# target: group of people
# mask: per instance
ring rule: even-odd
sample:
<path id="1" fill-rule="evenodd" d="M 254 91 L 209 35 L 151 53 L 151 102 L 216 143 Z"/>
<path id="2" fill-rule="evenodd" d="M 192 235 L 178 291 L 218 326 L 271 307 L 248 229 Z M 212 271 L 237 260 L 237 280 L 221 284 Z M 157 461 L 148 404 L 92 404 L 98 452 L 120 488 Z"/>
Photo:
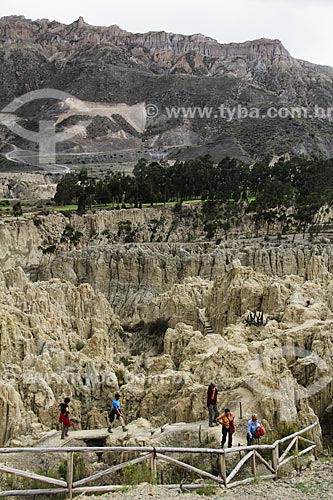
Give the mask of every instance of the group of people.
<path id="1" fill-rule="evenodd" d="M 207 388 L 207 404 L 209 416 L 209 427 L 222 424 L 222 436 L 221 447 L 224 448 L 228 437 L 228 448 L 232 447 L 233 434 L 235 433 L 235 415 L 231 412 L 229 408 L 225 408 L 221 415 L 218 409 L 218 392 L 217 385 L 212 381 Z M 124 416 L 121 409 L 120 394 L 116 392 L 109 414 L 109 419 L 110 423 L 108 429 L 109 434 L 113 432 L 113 427 L 118 419 L 125 433 L 127 430 L 124 420 Z M 70 420 L 70 412 L 69 408 L 70 398 L 66 397 L 64 402 L 58 405 L 60 410 L 59 421 L 62 425 L 62 429 L 61 440 L 68 436 L 68 431 L 72 424 Z M 247 425 L 247 446 L 253 444 L 254 439 L 258 438 L 264 434 L 264 430 L 259 422 L 257 414 L 253 414 Z"/>
<path id="2" fill-rule="evenodd" d="M 222 425 L 222 436 L 221 447 L 224 448 L 228 436 L 228 447 L 231 448 L 232 444 L 233 435 L 235 432 L 235 416 L 227 407 L 220 415 L 218 408 L 218 392 L 217 385 L 213 382 L 211 382 L 207 390 L 207 403 L 209 418 L 209 426 L 212 427 L 215 425 Z M 253 444 L 254 440 L 259 438 L 264 435 L 264 428 L 260 425 L 257 414 L 253 414 L 247 425 L 247 445 L 249 446 Z"/>
<path id="3" fill-rule="evenodd" d="M 128 430 L 126 427 L 124 420 L 124 416 L 121 409 L 120 394 L 116 393 L 113 401 L 111 407 L 109 414 L 109 423 L 108 432 L 111 433 L 114 431 L 112 429 L 118 419 L 121 425 L 124 432 Z M 66 397 L 63 403 L 60 403 L 58 406 L 60 413 L 58 421 L 62 424 L 62 428 L 61 439 L 65 439 L 68 435 L 69 428 L 72 426 L 72 422 L 70 420 L 70 411 L 69 406 L 70 402 L 70 398 Z"/>

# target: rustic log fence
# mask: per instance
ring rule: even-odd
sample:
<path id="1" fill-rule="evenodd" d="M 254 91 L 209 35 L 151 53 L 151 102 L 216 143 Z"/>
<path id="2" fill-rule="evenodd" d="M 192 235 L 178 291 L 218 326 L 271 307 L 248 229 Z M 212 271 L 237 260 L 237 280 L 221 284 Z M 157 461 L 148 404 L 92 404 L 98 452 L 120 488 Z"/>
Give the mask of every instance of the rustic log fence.
<path id="1" fill-rule="evenodd" d="M 300 457 L 316 449 L 316 443 L 303 435 L 316 428 L 317 422 L 297 432 L 271 444 L 246 446 L 241 446 L 225 449 L 199 448 L 151 447 L 78 447 L 50 448 L 0 448 L 0 455 L 5 454 L 31 453 L 36 454 L 67 454 L 67 476 L 66 481 L 6 466 L 0 463 L 0 472 L 46 483 L 54 488 L 0 491 L 0 497 L 31 495 L 49 495 L 63 493 L 70 499 L 76 494 L 83 493 L 104 492 L 121 490 L 125 485 L 87 486 L 87 484 L 110 474 L 140 463 L 149 462 L 150 466 L 152 483 L 157 484 L 157 463 L 164 462 L 179 467 L 210 481 L 217 486 L 229 488 L 249 483 L 257 479 L 277 479 L 280 468 L 292 460 L 296 460 L 298 468 Z M 140 453 L 138 457 L 118 464 L 77 481 L 73 480 L 74 453 L 92 453 L 90 452 L 102 453 L 106 452 L 121 453 Z M 219 460 L 219 475 L 215 475 L 165 454 L 182 454 L 217 455 Z M 251 462 L 251 476 L 245 479 L 233 480 L 247 462 Z M 165 488 L 200 489 L 204 484 L 199 484 L 178 484 L 160 485 Z M 228 457 L 233 454 L 239 454 L 240 459 L 228 475 L 227 470 Z M 271 453 L 271 464 L 260 452 Z M 266 470 L 266 474 L 259 474 L 258 465 L 263 465 Z M 290 441 L 283 453 L 280 455 L 281 446 L 288 442 Z M 308 446 L 300 452 L 299 443 L 304 443 Z"/>

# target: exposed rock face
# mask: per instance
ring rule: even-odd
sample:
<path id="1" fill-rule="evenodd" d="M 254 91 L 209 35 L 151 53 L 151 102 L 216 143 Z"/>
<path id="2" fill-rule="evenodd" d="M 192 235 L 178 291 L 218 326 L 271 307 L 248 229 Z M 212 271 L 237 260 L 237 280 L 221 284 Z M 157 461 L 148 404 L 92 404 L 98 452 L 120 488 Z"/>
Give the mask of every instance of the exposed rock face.
<path id="1" fill-rule="evenodd" d="M 205 279 L 215 279 L 224 274 L 230 266 L 234 257 L 239 257 L 244 265 L 251 265 L 255 270 L 269 274 L 276 274 L 281 277 L 287 274 L 297 274 L 305 278 L 313 264 L 311 257 L 314 251 L 311 247 L 298 248 L 260 249 L 253 247 L 248 248 L 245 252 L 234 249 L 224 250 L 213 246 L 203 247 L 199 245 L 158 245 L 153 245 L 110 246 L 103 249 L 92 248 L 80 251 L 74 251 L 65 256 L 57 256 L 50 260 L 45 258 L 40 270 L 39 276 L 45 279 L 57 277 L 70 279 L 74 283 L 89 282 L 97 290 L 105 294 L 119 313 L 138 321 L 146 315 L 145 304 L 149 304 L 156 293 L 168 290 L 173 284 L 180 283 L 186 278 L 193 276 Z M 332 257 L 330 249 L 323 248 L 323 256 L 331 270 L 332 266 Z"/>
<path id="2" fill-rule="evenodd" d="M 1 240 L 0 253 L 0 257 L 1 269 L 4 270 L 19 266 L 25 267 L 33 264 L 37 265 L 40 260 L 42 253 L 40 247 L 42 240 L 40 235 L 36 227 L 31 220 L 27 225 L 25 221 L 14 221 L 10 222 L 4 222 L 0 223 L 0 235 Z"/>
<path id="3" fill-rule="evenodd" d="M 219 332 L 229 324 L 234 323 L 248 311 L 258 311 L 262 310 L 271 317 L 283 322 L 285 317 L 286 323 L 294 323 L 301 324 L 311 319 L 326 320 L 329 316 L 329 310 L 325 304 L 324 298 L 327 292 L 318 283 L 308 282 L 304 283 L 304 279 L 298 279 L 294 276 L 283 279 L 256 273 L 253 269 L 240 267 L 232 270 L 224 276 L 215 280 L 215 286 L 207 298 L 210 319 L 213 327 Z M 319 268 L 321 272 L 316 273 L 315 280 L 328 284 L 331 276 L 323 265 L 322 261 L 319 256 L 314 256 L 309 259 L 308 267 L 310 276 L 313 269 Z M 329 305 L 331 300 L 329 297 Z"/>
<path id="4" fill-rule="evenodd" d="M 3 420 L 2 423 L 0 435 L 0 440 L 1 446 L 8 442 L 9 439 L 17 434 L 20 430 L 18 423 L 21 421 L 21 410 L 23 406 L 22 401 L 19 395 L 11 384 L 5 384 L 1 382 L 0 385 L 0 415 Z"/>
<path id="5" fill-rule="evenodd" d="M 37 43 L 49 56 L 68 57 L 77 52 L 78 47 L 115 46 L 128 50 L 139 59 L 149 64 L 153 61 L 163 69 L 172 69 L 178 57 L 187 54 L 196 54 L 193 60 L 195 67 L 207 70 L 211 68 L 217 69 L 216 59 L 224 60 L 241 58 L 250 63 L 255 61 L 262 60 L 269 64 L 278 63 L 292 66 L 295 62 L 279 40 L 263 39 L 241 43 L 222 44 L 211 38 L 198 34 L 188 36 L 163 32 L 151 32 L 143 34 L 133 34 L 121 29 L 115 25 L 108 27 L 100 27 L 89 25 L 81 18 L 70 25 L 45 20 L 29 21 L 22 16 L 18 17 L 13 16 L 0 19 L 0 36 L 7 45 L 18 43 L 24 44 Z M 205 67 L 203 58 L 214 59 L 214 66 Z M 180 64 L 179 69 L 183 69 Z"/>
<path id="6" fill-rule="evenodd" d="M 45 19 L 34 21 L 26 19 L 22 16 L 10 16 L 1 18 L 1 29 L 0 33 L 2 40 L 7 40 L 12 43 L 17 42 L 29 43 L 38 41 L 50 54 L 64 50 L 75 52 L 74 41 L 84 44 L 115 44 L 120 46 L 137 44 L 147 50 L 157 51 L 157 46 L 160 52 L 172 51 L 177 55 L 191 51 L 195 51 L 205 56 L 226 58 L 233 56 L 245 56 L 254 59 L 260 57 L 268 58 L 279 57 L 290 58 L 289 54 L 284 48 L 279 40 L 273 40 L 263 39 L 251 42 L 226 44 L 220 44 L 215 40 L 200 34 L 188 36 L 163 32 L 151 32 L 144 34 L 133 34 L 121 29 L 115 25 L 104 27 L 93 26 L 85 23 L 82 17 L 70 25 L 66 25 L 56 22 L 51 22 Z"/>
<path id="7" fill-rule="evenodd" d="M 8 271 L 0 276 L 0 301 L 1 317 L 0 338 L 1 396 L 0 415 L 2 423 L 1 445 L 16 434 L 21 432 L 31 434 L 33 425 L 40 422 L 45 426 L 53 426 L 56 420 L 56 403 L 67 394 L 72 396 L 74 409 L 78 423 L 85 425 L 89 420 L 93 404 L 99 404 L 99 411 L 107 410 L 110 403 L 110 394 L 117 386 L 117 379 L 112 367 L 114 351 L 117 345 L 118 334 L 122 329 L 109 304 L 102 295 L 95 294 L 89 285 L 82 285 L 77 288 L 70 284 L 59 280 L 43 283 L 32 284 L 20 268 Z"/>
<path id="8" fill-rule="evenodd" d="M 133 34 L 121 29 L 117 26 L 101 27 L 89 25 L 81 18 L 69 25 L 44 20 L 30 21 L 21 16 L 0 18 L 0 39 L 4 47 L 24 47 L 33 44 L 50 59 L 66 59 L 75 55 L 80 51 L 103 46 L 133 56 L 148 68 L 164 71 L 192 73 L 199 72 L 214 75 L 227 71 L 236 75 L 254 80 L 258 79 L 258 74 L 272 71 L 280 71 L 284 79 L 289 74 L 289 84 L 292 85 L 292 72 L 297 72 L 298 83 L 303 84 L 305 89 L 314 74 L 320 75 L 323 83 L 332 83 L 333 69 L 328 67 L 322 67 L 293 59 L 280 40 L 262 39 L 240 43 L 223 44 L 201 34 L 197 34 L 188 36 L 163 32 L 150 32 L 143 34 Z M 273 85 L 280 86 L 280 91 L 287 91 L 282 85 L 282 81 L 280 77 Z M 259 81 L 259 83 L 269 85 L 268 81 Z"/>
<path id="9" fill-rule="evenodd" d="M 301 426 L 319 419 L 330 426 L 332 387 L 332 334 L 333 316 L 332 257 L 330 245 L 263 247 L 222 247 L 207 243 L 176 243 L 185 233 L 181 223 L 174 236 L 176 242 L 147 242 L 153 234 L 164 235 L 162 228 L 172 224 L 171 214 L 161 209 L 153 214 L 164 214 L 164 221 L 157 232 L 150 226 L 151 210 L 117 211 L 67 218 L 60 214 L 1 225 L 0 326 L 0 419 L 6 424 L 0 436 L 1 445 L 22 432 L 33 437 L 56 425 L 57 417 L 56 403 L 65 396 L 70 395 L 77 427 L 106 426 L 108 409 L 114 391 L 120 388 L 126 416 L 129 420 L 148 417 L 153 424 L 184 421 L 191 422 L 206 418 L 205 394 L 207 383 L 216 379 L 221 395 L 220 406 L 229 405 L 236 411 L 241 400 L 246 416 L 255 410 L 273 427 L 286 420 Z M 142 243 L 105 244 L 110 236 L 117 242 L 119 225 L 128 219 L 130 213 L 134 222 L 143 226 L 136 236 Z M 259 328 L 246 325 L 247 312 L 264 311 L 265 325 Z M 20 263 L 35 278 L 41 280 L 32 282 L 20 267 Z M 53 253 L 40 250 L 53 244 L 57 246 Z M 78 241 L 70 239 L 76 231 L 82 234 Z M 161 320 L 169 320 L 169 329 L 165 329 Z M 204 314 L 210 326 L 208 333 Z M 68 224 L 74 232 L 68 232 Z"/>
<path id="10" fill-rule="evenodd" d="M 50 176 L 42 174 L 19 173 L 13 174 L 0 174 L 0 198 L 11 199 L 25 199 L 30 201 L 47 200 L 52 199 L 56 192 L 56 182 L 50 178 Z"/>
<path id="11" fill-rule="evenodd" d="M 190 313 L 194 301 L 195 306 L 203 302 L 215 333 L 206 335 L 196 329 L 197 319 L 185 315 L 187 324 L 179 323 L 165 332 L 163 352 L 157 357 L 147 350 L 141 354 L 140 366 L 132 364 L 124 378 L 127 382 L 121 387 L 127 405 L 134 417 L 149 415 L 156 416 L 153 421 L 159 422 L 159 415 L 170 421 L 189 421 L 205 418 L 206 411 L 204 402 L 206 386 L 213 379 L 219 384 L 221 407 L 230 406 L 238 412 L 238 405 L 241 401 L 247 415 L 256 410 L 274 429 L 280 422 L 294 422 L 297 426 L 306 425 L 317 419 L 316 415 L 323 419 L 330 407 L 332 384 L 332 337 L 331 332 L 333 321 L 331 289 L 331 276 L 317 283 L 305 281 L 299 277 L 275 278 L 259 274 L 250 269 L 241 266 L 236 270 L 232 269 L 222 278 L 217 279 L 211 286 L 202 282 L 202 301 L 193 296 L 185 309 Z M 262 306 L 268 323 L 260 328 L 245 325 L 248 310 L 255 311 Z M 173 304 L 180 304 L 190 299 L 187 291 L 194 283 L 186 282 L 183 288 L 177 285 L 172 289 Z M 159 304 L 169 305 L 169 293 L 159 296 Z M 176 319 L 179 313 L 170 307 L 169 312 L 172 319 Z M 137 382 L 137 390 L 133 392 L 133 380 Z"/>
<path id="12" fill-rule="evenodd" d="M 88 283 L 97 291 L 103 293 L 121 317 L 132 323 L 139 322 L 147 316 L 153 318 L 160 310 L 160 316 L 166 317 L 170 311 L 181 320 L 183 316 L 194 317 L 194 311 L 185 312 L 186 306 L 173 304 L 173 296 L 169 295 L 168 306 L 154 302 L 159 293 L 171 293 L 174 284 L 180 284 L 182 293 L 201 297 L 200 285 L 182 286 L 187 278 L 198 278 L 211 281 L 223 276 L 231 268 L 234 259 L 238 258 L 241 264 L 267 275 L 296 275 L 311 281 L 325 278 L 328 272 L 333 273 L 333 254 L 330 244 L 306 245 L 281 244 L 277 246 L 251 245 L 247 246 L 233 245 L 227 246 L 199 241 L 204 238 L 203 223 L 198 209 L 194 209 L 187 215 L 182 216 L 175 214 L 171 209 L 158 208 L 154 209 L 107 211 L 81 217 L 74 215 L 68 218 L 60 214 L 39 217 L 35 220 L 0 222 L 0 262 L 3 269 L 21 266 L 31 273 L 32 278 L 46 280 L 57 278 L 68 280 L 75 284 Z M 197 243 L 177 243 L 186 239 L 191 232 Z M 124 244 L 129 238 L 135 242 Z M 189 221 L 193 221 L 193 230 L 189 225 Z"/>
<path id="13" fill-rule="evenodd" d="M 236 402 L 241 401 L 247 412 L 258 410 L 270 424 L 276 426 L 279 421 L 295 421 L 304 424 L 315 418 L 314 411 L 323 418 L 330 404 L 332 385 L 332 336 L 330 332 L 333 324 L 333 317 L 331 305 L 331 277 L 316 284 L 296 277 L 274 278 L 259 274 L 248 268 L 241 267 L 236 270 L 230 270 L 223 278 L 217 279 L 204 299 L 207 305 L 208 316 L 215 332 L 206 336 L 181 323 L 166 332 L 164 340 L 164 353 L 170 356 L 176 369 L 185 376 L 190 376 L 198 383 L 205 385 L 211 380 L 217 380 L 223 395 L 221 406 L 236 406 Z M 266 317 L 270 321 L 261 328 L 245 326 L 245 319 L 249 310 L 254 311 L 262 307 Z M 186 401 L 183 407 L 179 401 L 177 408 L 191 408 L 190 402 Z M 196 391 L 189 388 L 187 392 L 195 398 Z"/>
<path id="14" fill-rule="evenodd" d="M 279 108 L 292 105 L 327 108 L 331 106 L 332 96 L 333 69 L 294 59 L 279 40 L 262 39 L 240 43 L 223 44 L 200 34 L 188 36 L 163 32 L 151 32 L 143 34 L 132 34 L 116 26 L 104 27 L 90 26 L 81 19 L 69 25 L 43 20 L 30 21 L 22 17 L 0 18 L 0 56 L 2 77 L 0 81 L 0 107 L 8 104 L 13 98 L 32 90 L 48 87 L 64 90 L 83 100 L 109 104 L 120 103 L 130 105 L 141 103 L 152 103 L 159 108 L 158 117 L 148 121 L 145 137 L 128 134 L 124 126 L 117 131 L 122 134 L 121 147 L 132 151 L 131 160 L 141 156 L 150 143 L 157 149 L 171 147 L 166 153 L 170 157 L 185 158 L 210 152 L 216 160 L 232 155 L 250 162 L 254 157 L 290 154 L 318 154 L 328 156 L 332 154 L 330 123 L 325 120 L 305 120 L 296 118 L 291 122 L 281 119 L 256 120 L 250 119 L 226 121 L 219 116 L 218 110 L 222 103 L 233 109 L 239 105 L 248 108 L 257 107 L 263 112 L 270 107 Z M 120 148 L 119 139 L 107 134 L 89 143 L 89 151 L 108 151 Z M 168 116 L 167 108 L 212 108 L 212 113 L 204 120 L 198 116 Z M 84 142 L 79 137 L 65 147 L 74 151 L 84 150 Z M 63 113 L 62 107 L 57 111 L 54 106 L 49 111 L 43 111 L 43 117 Z M 36 113 L 32 119 L 37 122 L 40 114 Z"/>

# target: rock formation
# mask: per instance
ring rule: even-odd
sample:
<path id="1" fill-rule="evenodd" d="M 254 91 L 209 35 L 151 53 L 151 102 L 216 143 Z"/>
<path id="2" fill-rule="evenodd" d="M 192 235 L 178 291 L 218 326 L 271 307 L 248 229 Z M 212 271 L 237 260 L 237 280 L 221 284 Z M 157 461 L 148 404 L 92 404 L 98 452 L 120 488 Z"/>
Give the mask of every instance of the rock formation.
<path id="1" fill-rule="evenodd" d="M 198 72 L 203 72 L 210 75 L 215 75 L 223 71 L 228 70 L 239 76 L 244 76 L 244 62 L 248 67 L 248 72 L 246 76 L 250 79 L 254 79 L 258 76 L 251 75 L 250 68 L 267 72 L 271 68 L 283 70 L 291 73 L 294 69 L 299 72 L 306 71 L 310 73 L 322 72 L 322 80 L 328 82 L 333 76 L 333 70 L 328 67 L 320 67 L 301 61 L 295 60 L 284 47 L 280 40 L 262 39 L 240 43 L 233 43 L 223 44 L 201 34 L 185 35 L 154 31 L 143 34 L 136 34 L 130 33 L 114 25 L 107 27 L 93 26 L 88 24 L 81 18 L 69 25 L 65 25 L 58 22 L 51 22 L 45 19 L 33 21 L 26 19 L 22 16 L 8 16 L 0 19 L 0 36 L 5 46 L 17 45 L 26 46 L 30 44 L 34 44 L 41 49 L 48 58 L 65 59 L 77 54 L 78 50 L 95 48 L 104 46 L 122 53 L 126 52 L 135 57 L 136 62 L 161 71 Z"/>
<path id="2" fill-rule="evenodd" d="M 35 202 L 41 200 L 49 200 L 53 198 L 56 192 L 56 182 L 48 175 L 44 175 L 43 173 L 37 174 L 18 172 L 20 173 L 5 173 L 0 174 L 0 198 L 5 199 L 24 199 L 30 202 Z"/>
<path id="3" fill-rule="evenodd" d="M 40 282 L 32 284 L 20 268 L 4 272 L 0 277 L 1 291 L 0 365 L 1 369 L 1 418 L 3 423 L 2 428 L 1 445 L 18 433 L 33 434 L 42 429 L 42 425 L 52 427 L 55 421 L 56 403 L 68 393 L 72 394 L 74 411 L 79 424 L 89 421 L 89 415 L 97 401 L 101 402 L 100 411 L 108 407 L 111 392 L 117 387 L 117 379 L 112 366 L 114 351 L 117 347 L 118 334 L 123 330 L 104 296 L 95 293 L 89 285 L 74 286 L 56 279 L 47 283 Z"/>
<path id="4" fill-rule="evenodd" d="M 172 236 L 174 243 L 164 241 L 175 214 L 165 209 L 103 212 L 68 218 L 60 214 L 1 224 L 0 327 L 0 419 L 5 423 L 0 439 L 1 445 L 20 435 L 33 438 L 57 424 L 56 403 L 65 396 L 71 396 L 76 428 L 105 427 L 113 391 L 120 389 L 126 414 L 129 420 L 148 417 L 154 426 L 168 422 L 194 422 L 206 418 L 205 396 L 207 383 L 217 381 L 221 395 L 221 406 L 230 405 L 237 412 L 241 401 L 245 416 L 256 410 L 272 429 L 285 420 L 301 426 L 319 419 L 325 429 L 330 425 L 332 410 L 332 336 L 333 314 L 331 245 L 240 246 L 233 240 L 228 248 L 205 242 L 181 243 L 189 227 L 181 222 Z M 119 224 L 129 219 L 141 227 L 136 236 L 140 242 L 123 244 Z M 263 311 L 263 327 L 249 326 L 246 321 L 249 312 Z M 156 231 L 156 216 L 165 218 Z M 152 234 L 161 236 L 161 242 L 150 241 Z"/>
<path id="5" fill-rule="evenodd" d="M 88 282 L 95 290 L 104 294 L 118 313 L 127 321 L 138 322 L 145 318 L 147 311 L 161 306 L 152 301 L 157 294 L 170 291 L 174 284 L 183 285 L 185 279 L 198 277 L 204 280 L 214 280 L 222 276 L 231 268 L 234 259 L 238 258 L 241 264 L 264 274 L 277 276 L 296 275 L 311 281 L 324 278 L 327 272 L 333 273 L 332 250 L 328 243 L 322 244 L 291 243 L 287 240 L 280 244 L 261 243 L 235 244 L 233 239 L 219 245 L 209 242 L 204 242 L 205 236 L 203 220 L 199 208 L 186 209 L 183 215 L 175 214 L 172 209 L 164 208 L 103 211 L 95 214 L 89 213 L 81 217 L 75 214 L 69 217 L 59 214 L 52 214 L 21 221 L 4 221 L 0 223 L 0 261 L 2 270 L 20 266 L 30 273 L 32 279 L 48 280 L 54 278 L 69 280 L 75 285 Z M 237 231 L 248 232 L 252 220 L 244 218 Z M 186 242 L 190 233 L 194 242 Z"/>

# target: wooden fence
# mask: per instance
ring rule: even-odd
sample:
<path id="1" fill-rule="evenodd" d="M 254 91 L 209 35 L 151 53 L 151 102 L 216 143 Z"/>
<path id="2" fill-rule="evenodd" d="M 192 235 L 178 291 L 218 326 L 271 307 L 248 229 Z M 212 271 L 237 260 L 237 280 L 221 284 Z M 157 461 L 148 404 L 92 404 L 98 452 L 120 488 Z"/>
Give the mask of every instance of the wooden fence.
<path id="1" fill-rule="evenodd" d="M 65 493 L 70 500 L 74 494 L 94 492 L 104 492 L 121 490 L 125 485 L 87 486 L 88 484 L 127 467 L 149 461 L 150 465 L 152 483 L 157 484 L 157 466 L 161 461 L 186 470 L 220 487 L 228 488 L 252 482 L 257 478 L 266 479 L 277 479 L 280 468 L 292 460 L 296 460 L 297 466 L 300 457 L 316 449 L 315 442 L 304 437 L 305 434 L 314 429 L 317 423 L 315 423 L 270 445 L 240 446 L 226 449 L 200 448 L 150 447 L 75 447 L 53 448 L 0 448 L 0 455 L 24 453 L 33 454 L 67 454 L 67 476 L 66 481 L 10 467 L 0 464 L 0 472 L 44 483 L 53 488 L 21 490 L 0 491 L 0 497 L 31 495 L 47 495 Z M 77 481 L 73 480 L 74 453 L 92 453 L 90 452 L 102 453 L 106 452 L 121 453 L 139 453 L 138 457 L 118 464 Z M 215 475 L 170 456 L 170 454 L 193 455 L 193 454 L 218 456 L 220 473 Z M 251 464 L 251 477 L 234 481 L 235 477 L 249 460 Z M 180 484 L 160 485 L 166 488 L 175 488 L 192 489 L 201 488 L 204 484 Z M 239 454 L 239 460 L 236 466 L 227 474 L 228 457 L 234 454 Z M 257 467 L 261 464 L 265 470 L 265 474 L 260 473 Z M 282 446 L 289 442 L 282 454 L 279 454 Z M 304 443 L 307 447 L 300 451 L 299 443 Z M 265 459 L 261 452 L 269 454 L 270 458 Z"/>

